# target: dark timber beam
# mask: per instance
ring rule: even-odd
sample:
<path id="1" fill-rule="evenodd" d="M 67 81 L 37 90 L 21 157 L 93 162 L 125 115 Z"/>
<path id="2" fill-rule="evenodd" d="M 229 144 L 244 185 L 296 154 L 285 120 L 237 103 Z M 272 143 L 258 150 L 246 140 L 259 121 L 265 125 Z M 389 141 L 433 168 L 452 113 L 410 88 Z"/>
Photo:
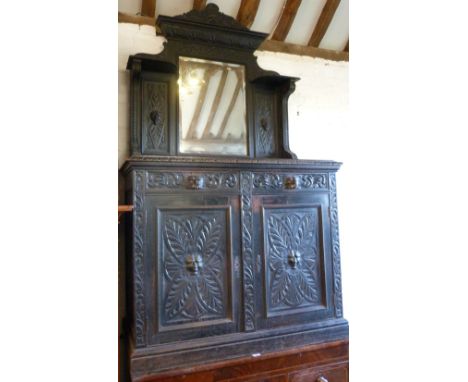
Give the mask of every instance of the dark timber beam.
<path id="1" fill-rule="evenodd" d="M 265 40 L 257 50 L 276 52 L 322 58 L 335 61 L 349 61 L 349 54 L 345 51 L 338 51 L 295 44 L 269 40 Z M 155 19 L 148 17 L 130 15 L 119 12 L 118 15 L 118 23 L 131 23 L 141 25 L 155 26 Z"/>
<path id="2" fill-rule="evenodd" d="M 323 8 L 319 18 L 312 34 L 309 41 L 308 45 L 314 47 L 318 47 L 324 36 L 327 30 L 340 3 L 340 0 L 328 0 Z"/>
<path id="3" fill-rule="evenodd" d="M 205 8 L 206 4 L 206 0 L 194 0 L 193 5 L 193 9 L 197 10 L 201 10 Z"/>
<path id="4" fill-rule="evenodd" d="M 153 17 L 141 16 L 130 15 L 125 13 L 119 12 L 118 15 L 118 22 L 121 23 L 129 23 L 133 24 L 155 26 L 155 18 Z"/>
<path id="5" fill-rule="evenodd" d="M 293 22 L 299 7 L 301 3 L 301 0 L 286 0 L 285 4 L 282 11 L 279 21 L 272 36 L 272 40 L 280 41 L 284 41 L 288 34 Z"/>
<path id="6" fill-rule="evenodd" d="M 151 17 L 155 17 L 156 0 L 142 0 L 141 11 L 141 15 L 144 16 Z"/>
<path id="7" fill-rule="evenodd" d="M 237 21 L 249 29 L 251 27 L 255 19 L 258 9 L 261 0 L 242 0 L 238 12 L 237 17 Z"/>
<path id="8" fill-rule="evenodd" d="M 265 40 L 260 46 L 257 50 L 265 51 L 269 51 L 290 54 L 307 56 L 321 58 L 329 60 L 338 61 L 349 61 L 349 53 L 347 52 L 318 48 L 307 46 L 295 44 L 281 42 L 269 40 Z"/>

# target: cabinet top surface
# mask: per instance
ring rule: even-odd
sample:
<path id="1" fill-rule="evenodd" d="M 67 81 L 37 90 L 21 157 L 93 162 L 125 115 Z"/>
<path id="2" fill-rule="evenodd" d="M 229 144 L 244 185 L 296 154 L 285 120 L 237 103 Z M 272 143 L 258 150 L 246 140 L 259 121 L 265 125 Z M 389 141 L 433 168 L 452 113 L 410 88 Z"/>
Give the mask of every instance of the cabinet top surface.
<path id="1" fill-rule="evenodd" d="M 270 159 L 224 158 L 198 157 L 186 157 L 160 156 L 156 158 L 153 156 L 135 156 L 126 161 L 121 170 L 125 173 L 136 168 L 180 167 L 208 167 L 236 169 L 248 169 L 289 168 L 298 168 L 337 171 L 343 163 L 329 160 L 310 160 L 288 159 Z"/>

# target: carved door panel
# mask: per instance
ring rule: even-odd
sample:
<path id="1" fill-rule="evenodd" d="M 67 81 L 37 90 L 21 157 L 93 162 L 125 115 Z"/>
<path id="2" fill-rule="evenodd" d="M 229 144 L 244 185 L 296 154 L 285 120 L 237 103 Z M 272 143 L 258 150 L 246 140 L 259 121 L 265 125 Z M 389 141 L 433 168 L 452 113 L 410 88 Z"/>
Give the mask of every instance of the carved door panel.
<path id="1" fill-rule="evenodd" d="M 147 298 L 148 336 L 150 343 L 163 343 L 230 333 L 238 330 L 238 308 L 237 304 L 240 285 L 239 276 L 239 240 L 234 239 L 239 236 L 239 205 L 238 196 L 186 195 L 154 195 L 148 196 L 147 203 L 148 238 L 146 252 L 146 269 L 149 275 L 146 293 Z"/>
<path id="2" fill-rule="evenodd" d="M 328 193 L 319 193 L 304 193 L 293 195 L 271 195 L 254 197 L 254 224 L 259 230 L 258 239 L 255 244 L 256 257 L 256 277 L 257 289 L 263 293 L 257 293 L 257 328 L 270 328 L 288 325 L 310 324 L 333 316 L 331 289 L 332 281 L 332 272 L 328 207 Z"/>

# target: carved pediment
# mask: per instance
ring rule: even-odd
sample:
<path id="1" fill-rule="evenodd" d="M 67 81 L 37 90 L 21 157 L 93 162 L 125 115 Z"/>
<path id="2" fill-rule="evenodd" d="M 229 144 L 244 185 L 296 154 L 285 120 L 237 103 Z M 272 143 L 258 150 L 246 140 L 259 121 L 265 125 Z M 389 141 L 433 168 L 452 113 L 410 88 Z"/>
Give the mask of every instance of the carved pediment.
<path id="1" fill-rule="evenodd" d="M 218 5 L 211 3 L 201 10 L 196 10 L 194 9 L 184 14 L 174 17 L 174 19 L 182 20 L 215 26 L 226 28 L 229 28 L 247 31 L 250 30 L 238 22 L 233 18 L 219 11 Z"/>

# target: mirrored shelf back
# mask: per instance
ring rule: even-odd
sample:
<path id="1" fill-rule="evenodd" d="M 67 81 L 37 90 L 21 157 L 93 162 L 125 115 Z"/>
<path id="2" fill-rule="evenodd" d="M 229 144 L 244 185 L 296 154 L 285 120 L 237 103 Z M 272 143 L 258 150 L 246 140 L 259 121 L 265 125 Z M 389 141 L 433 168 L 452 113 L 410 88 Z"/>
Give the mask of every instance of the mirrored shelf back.
<path id="1" fill-rule="evenodd" d="M 246 106 L 245 89 L 245 69 L 242 65 L 184 57 L 179 57 L 179 77 L 178 81 L 179 115 L 179 152 L 185 154 L 201 154 L 247 156 Z"/>
<path id="2" fill-rule="evenodd" d="M 176 17 L 158 16 L 157 25 L 167 39 L 163 51 L 158 55 L 138 54 L 129 57 L 127 68 L 131 73 L 131 156 L 190 156 L 260 158 L 297 158 L 289 149 L 288 130 L 288 97 L 294 91 L 296 78 L 282 76 L 275 72 L 264 70 L 258 66 L 254 52 L 266 38 L 266 34 L 250 31 L 232 18 L 221 13 L 215 4 L 208 4 L 202 11 L 194 10 Z"/>

